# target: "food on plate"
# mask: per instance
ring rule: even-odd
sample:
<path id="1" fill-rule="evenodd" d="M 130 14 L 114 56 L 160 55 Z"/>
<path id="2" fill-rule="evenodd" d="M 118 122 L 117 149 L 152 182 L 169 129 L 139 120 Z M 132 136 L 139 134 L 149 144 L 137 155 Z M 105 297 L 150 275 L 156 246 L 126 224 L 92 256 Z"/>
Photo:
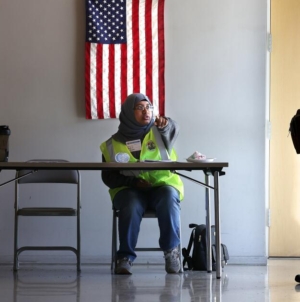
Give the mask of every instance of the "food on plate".
<path id="1" fill-rule="evenodd" d="M 206 155 L 199 153 L 201 152 L 196 151 L 189 157 L 196 160 L 202 160 L 206 159 Z"/>

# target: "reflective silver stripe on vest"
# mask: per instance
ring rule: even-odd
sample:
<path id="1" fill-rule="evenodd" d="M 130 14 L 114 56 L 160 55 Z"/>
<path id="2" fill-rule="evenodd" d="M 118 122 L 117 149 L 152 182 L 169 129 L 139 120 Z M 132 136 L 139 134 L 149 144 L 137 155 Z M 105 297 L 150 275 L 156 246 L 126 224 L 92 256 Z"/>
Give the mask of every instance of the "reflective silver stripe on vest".
<path id="1" fill-rule="evenodd" d="M 115 156 L 113 147 L 112 142 L 112 138 L 110 138 L 110 139 L 106 141 L 106 144 L 108 152 L 110 156 L 111 161 L 115 161 Z"/>
<path id="2" fill-rule="evenodd" d="M 154 126 L 152 127 L 153 133 L 154 135 L 160 152 L 162 161 L 163 160 L 167 160 L 170 159 L 167 151 L 160 134 L 156 126 Z"/>
<path id="3" fill-rule="evenodd" d="M 110 156 L 111 161 L 116 162 L 115 157 L 115 153 L 113 148 L 112 139 L 111 137 L 110 139 L 106 141 L 107 150 Z M 140 170 L 119 170 L 120 174 L 122 174 L 126 176 L 131 176 L 138 177 L 142 171 Z"/>

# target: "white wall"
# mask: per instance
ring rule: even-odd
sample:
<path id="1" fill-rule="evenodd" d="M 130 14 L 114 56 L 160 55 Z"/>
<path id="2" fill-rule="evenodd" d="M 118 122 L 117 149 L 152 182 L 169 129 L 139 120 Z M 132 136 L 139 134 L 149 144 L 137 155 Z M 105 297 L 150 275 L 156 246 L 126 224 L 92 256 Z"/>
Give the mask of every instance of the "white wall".
<path id="1" fill-rule="evenodd" d="M 250 1 L 242 0 L 189 0 L 184 3 L 178 0 L 167 0 L 165 6 L 166 86 L 166 115 L 176 119 L 181 126 L 181 132 L 175 147 L 182 161 L 196 150 L 222 161 L 229 161 L 225 176 L 220 178 L 221 192 L 221 207 L 222 241 L 228 247 L 232 263 L 249 263 L 260 264 L 266 262 L 265 239 L 265 158 L 265 84 L 267 9 L 267 1 L 255 0 Z M 34 158 L 62 158 L 71 161 L 102 161 L 98 145 L 117 129 L 118 119 L 90 121 L 85 119 L 84 98 L 84 55 L 85 9 L 83 0 L 14 0 L 0 0 L 0 125 L 9 125 L 12 132 L 10 139 L 10 161 L 24 161 Z M 82 261 L 108 262 L 110 254 L 111 216 L 111 206 L 106 187 L 102 184 L 100 172 L 82 172 Z M 14 185 L 10 184 L 0 188 L 0 261 L 11 261 L 13 250 L 13 215 Z M 185 180 L 186 196 L 182 206 L 182 223 L 183 245 L 187 245 L 190 232 L 188 223 L 205 223 L 204 188 Z M 43 244 L 47 244 L 40 228 L 46 223 L 41 220 L 30 223 L 24 221 L 23 232 L 26 240 L 32 242 L 32 233 L 36 234 Z M 71 240 L 73 235 L 65 222 L 61 230 L 56 222 L 53 226 L 58 235 L 58 243 Z M 143 223 L 142 231 L 147 231 L 144 241 L 157 242 L 157 231 L 153 231 L 153 223 Z M 0 183 L 14 177 L 14 171 L 1 171 Z M 203 179 L 202 172 L 186 172 L 190 176 Z"/>

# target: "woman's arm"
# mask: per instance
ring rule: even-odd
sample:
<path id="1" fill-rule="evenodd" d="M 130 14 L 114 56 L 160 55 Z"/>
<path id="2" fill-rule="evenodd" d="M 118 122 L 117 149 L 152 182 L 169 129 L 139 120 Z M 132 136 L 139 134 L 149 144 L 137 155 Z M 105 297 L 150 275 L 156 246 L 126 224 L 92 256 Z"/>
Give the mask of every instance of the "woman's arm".
<path id="1" fill-rule="evenodd" d="M 103 170 L 101 174 L 103 182 L 107 186 L 111 189 L 113 189 L 119 187 L 126 186 L 130 187 L 134 186 L 137 180 L 137 178 L 133 176 L 126 176 L 122 174 L 119 173 L 119 171 L 105 170 Z M 103 155 L 102 156 L 102 162 L 105 162 L 105 159 Z"/>
<path id="2" fill-rule="evenodd" d="M 167 120 L 167 124 L 163 128 L 157 127 L 160 134 L 167 150 L 170 152 L 173 147 L 176 140 L 178 136 L 179 132 L 179 127 L 177 123 L 173 120 L 171 118 L 165 117 L 159 117 Z"/>

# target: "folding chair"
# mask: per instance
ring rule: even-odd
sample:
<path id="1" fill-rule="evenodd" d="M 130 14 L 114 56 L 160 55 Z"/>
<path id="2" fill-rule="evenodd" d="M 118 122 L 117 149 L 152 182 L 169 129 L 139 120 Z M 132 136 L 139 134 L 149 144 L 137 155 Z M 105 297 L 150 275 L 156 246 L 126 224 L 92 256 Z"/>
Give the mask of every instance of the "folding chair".
<path id="1" fill-rule="evenodd" d="M 111 267 L 111 271 L 114 272 L 114 270 L 117 264 L 117 249 L 118 233 L 117 220 L 119 216 L 119 211 L 113 208 L 113 215 L 112 236 L 112 250 Z M 137 247 L 136 246 L 135 251 L 141 252 L 154 251 L 162 251 L 162 249 L 158 247 L 147 247 L 145 248 Z M 146 218 L 153 218 L 157 219 L 156 211 L 147 209 L 143 215 L 143 219 Z M 179 252 L 180 252 L 179 256 L 181 267 L 180 272 L 183 272 L 182 266 L 181 245 L 181 221 L 179 230 L 180 234 L 180 239 Z"/>
<path id="2" fill-rule="evenodd" d="M 78 170 L 40 170 L 27 176 L 24 176 L 31 170 L 21 170 L 16 172 L 16 178 L 20 178 L 15 183 L 15 216 L 14 239 L 14 264 L 13 268 L 16 272 L 19 267 L 19 255 L 24 251 L 31 251 L 35 250 L 40 251 L 70 251 L 74 252 L 77 258 L 77 269 L 79 272 L 81 268 L 80 255 L 81 248 L 80 245 L 80 174 Z M 27 219 L 31 217 L 44 216 L 75 217 L 76 217 L 76 248 L 71 246 L 25 246 L 19 247 L 19 224 L 20 216 L 24 216 Z M 74 201 L 74 207 L 55 207 L 50 205 L 38 207 L 27 207 L 25 200 L 22 200 L 22 192 L 26 184 L 30 184 L 30 192 L 34 192 L 38 188 L 38 184 L 47 184 L 45 189 L 49 189 L 54 190 L 56 184 L 66 184 L 70 190 L 70 194 L 76 194 L 76 198 Z M 31 160 L 28 162 L 54 162 L 52 163 L 68 162 L 64 160 Z M 42 205 L 43 195 L 39 201 Z M 45 190 L 47 194 L 49 195 L 49 191 Z"/>

